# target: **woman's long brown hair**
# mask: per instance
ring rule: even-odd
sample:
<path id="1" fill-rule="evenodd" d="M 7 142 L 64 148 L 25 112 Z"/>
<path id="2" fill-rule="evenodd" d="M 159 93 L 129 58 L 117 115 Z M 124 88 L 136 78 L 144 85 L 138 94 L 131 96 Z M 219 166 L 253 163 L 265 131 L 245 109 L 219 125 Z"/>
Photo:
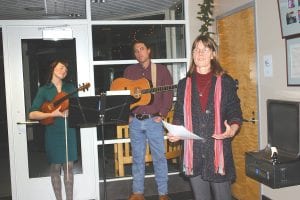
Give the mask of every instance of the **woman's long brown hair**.
<path id="1" fill-rule="evenodd" d="M 47 81 L 47 83 L 50 83 L 51 82 L 54 70 L 54 69 L 58 64 L 59 63 L 63 64 L 64 66 L 68 68 L 69 66 L 69 64 L 67 60 L 63 59 L 57 59 L 53 61 L 50 65 L 50 69 Z"/>
<path id="2" fill-rule="evenodd" d="M 212 50 L 215 54 L 213 58 L 212 60 L 211 58 L 211 71 L 216 75 L 220 75 L 226 72 L 224 71 L 216 57 L 217 51 L 217 46 L 213 39 L 207 36 L 203 36 L 199 35 L 194 41 L 192 46 L 191 53 L 191 59 L 189 69 L 187 73 L 187 76 L 191 76 L 195 70 L 196 66 L 193 57 L 193 52 L 197 45 L 200 41 L 202 42 L 204 46 Z"/>

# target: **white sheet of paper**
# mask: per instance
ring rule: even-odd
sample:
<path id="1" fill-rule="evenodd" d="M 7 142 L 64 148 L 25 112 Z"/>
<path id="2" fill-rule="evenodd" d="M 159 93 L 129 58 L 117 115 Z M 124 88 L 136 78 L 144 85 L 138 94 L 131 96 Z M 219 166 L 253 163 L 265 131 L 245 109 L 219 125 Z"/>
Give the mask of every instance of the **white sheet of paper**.
<path id="1" fill-rule="evenodd" d="M 168 131 L 170 133 L 175 136 L 177 136 L 184 140 L 185 139 L 199 139 L 201 140 L 205 139 L 187 130 L 184 126 L 180 125 L 174 125 L 169 123 L 165 121 L 163 121 L 163 123 L 165 127 Z"/>
<path id="2" fill-rule="evenodd" d="M 106 91 L 106 95 L 108 96 L 119 95 L 130 95 L 130 90 L 114 90 L 112 91 Z"/>

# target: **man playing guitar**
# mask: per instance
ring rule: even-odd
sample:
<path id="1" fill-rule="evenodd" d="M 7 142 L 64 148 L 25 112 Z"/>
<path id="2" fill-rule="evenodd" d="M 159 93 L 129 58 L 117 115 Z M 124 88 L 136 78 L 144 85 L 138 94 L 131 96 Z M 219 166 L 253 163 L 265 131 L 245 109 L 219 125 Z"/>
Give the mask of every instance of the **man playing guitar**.
<path id="1" fill-rule="evenodd" d="M 168 172 L 167 161 L 165 156 L 164 137 L 164 131 L 162 122 L 162 118 L 166 116 L 172 105 L 173 92 L 171 90 L 166 92 L 161 92 L 153 94 L 152 101 L 147 105 L 138 106 L 133 109 L 131 114 L 129 126 L 133 160 L 132 172 L 133 176 L 132 194 L 129 198 L 129 200 L 144 200 L 144 186 L 145 164 L 145 153 L 147 140 L 149 144 L 153 160 L 154 170 L 159 196 L 159 200 L 168 200 Z M 133 44 L 133 53 L 138 62 L 139 63 L 126 67 L 123 77 L 132 80 L 137 80 L 143 78 L 145 78 L 151 81 L 154 87 L 168 85 L 172 85 L 172 78 L 166 66 L 159 64 L 153 64 L 151 61 L 151 48 L 143 41 L 135 41 Z"/>

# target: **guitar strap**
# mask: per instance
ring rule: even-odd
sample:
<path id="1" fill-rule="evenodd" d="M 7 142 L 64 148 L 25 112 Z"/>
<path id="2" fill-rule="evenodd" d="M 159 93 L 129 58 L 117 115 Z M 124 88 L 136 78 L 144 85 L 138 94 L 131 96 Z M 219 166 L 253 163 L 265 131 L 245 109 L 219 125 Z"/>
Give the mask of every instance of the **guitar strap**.
<path id="1" fill-rule="evenodd" d="M 153 87 L 154 88 L 156 87 L 156 83 L 157 75 L 156 77 L 157 72 L 156 74 L 157 68 L 155 63 L 151 63 L 151 76 Z"/>

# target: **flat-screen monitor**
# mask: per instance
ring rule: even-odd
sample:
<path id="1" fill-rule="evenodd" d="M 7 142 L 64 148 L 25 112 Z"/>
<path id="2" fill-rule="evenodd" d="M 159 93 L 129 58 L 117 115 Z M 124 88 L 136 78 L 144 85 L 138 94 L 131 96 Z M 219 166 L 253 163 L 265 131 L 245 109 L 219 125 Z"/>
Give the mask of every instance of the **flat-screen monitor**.
<path id="1" fill-rule="evenodd" d="M 78 126 L 83 127 L 95 127 L 99 125 L 114 124 L 119 125 L 124 124 L 128 124 L 130 108 L 129 109 L 131 97 L 130 95 L 117 95 L 109 96 L 103 95 L 101 96 L 77 97 L 73 97 L 69 99 L 69 114 L 68 121 L 70 127 L 74 127 Z"/>
<path id="2" fill-rule="evenodd" d="M 279 155 L 281 152 L 292 157 L 300 157 L 300 138 L 299 123 L 300 119 L 299 114 L 299 108 L 300 102 L 270 99 L 267 102 L 267 113 L 268 135 L 268 141 L 271 146 L 277 147 Z"/>

